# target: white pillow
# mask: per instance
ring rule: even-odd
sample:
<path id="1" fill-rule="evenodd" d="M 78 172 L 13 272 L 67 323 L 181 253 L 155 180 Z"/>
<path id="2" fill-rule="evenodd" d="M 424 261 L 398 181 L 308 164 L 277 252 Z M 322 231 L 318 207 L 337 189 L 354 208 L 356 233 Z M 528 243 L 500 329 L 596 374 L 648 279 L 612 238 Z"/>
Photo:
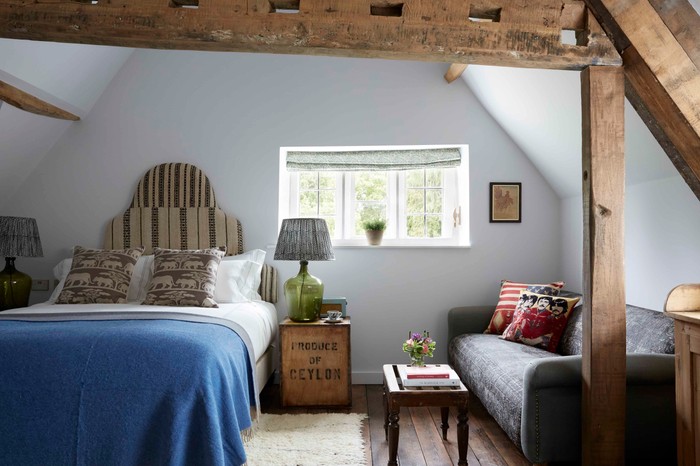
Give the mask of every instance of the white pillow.
<path id="1" fill-rule="evenodd" d="M 215 291 L 214 296 L 215 301 L 222 303 L 226 303 L 245 302 L 253 300 L 262 300 L 258 292 L 261 282 L 261 274 L 266 252 L 262 250 L 256 249 L 239 255 L 226 257 L 223 258 L 219 266 Z"/>
<path id="2" fill-rule="evenodd" d="M 249 260 L 261 265 L 263 264 L 266 256 L 266 252 L 264 250 L 257 249 L 248 251 L 238 255 L 224 257 L 221 261 L 232 261 Z"/>
<path id="3" fill-rule="evenodd" d="M 146 256 L 141 256 L 138 260 L 134 268 L 127 296 L 127 302 L 143 302 L 146 297 L 148 285 L 153 275 L 154 254 L 151 254 Z"/>
<path id="4" fill-rule="evenodd" d="M 72 265 L 72 257 L 63 260 L 56 265 L 53 269 L 54 278 L 58 280 L 63 280 L 68 274 Z"/>
<path id="5" fill-rule="evenodd" d="M 146 256 L 141 256 L 136 263 L 131 279 L 127 296 L 127 302 L 141 302 L 145 299 L 147 286 L 153 273 L 153 254 Z M 72 258 L 62 260 L 54 267 L 53 272 L 56 279 L 60 280 L 50 297 L 49 302 L 54 303 L 62 290 L 67 276 L 72 266 Z"/>

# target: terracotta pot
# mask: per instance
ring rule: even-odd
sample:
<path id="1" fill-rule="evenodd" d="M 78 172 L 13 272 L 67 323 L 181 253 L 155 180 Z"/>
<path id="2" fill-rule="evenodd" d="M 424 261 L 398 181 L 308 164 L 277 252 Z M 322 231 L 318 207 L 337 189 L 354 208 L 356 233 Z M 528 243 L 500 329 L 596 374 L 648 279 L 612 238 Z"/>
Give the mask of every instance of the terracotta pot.
<path id="1" fill-rule="evenodd" d="M 369 245 L 380 245 L 382 240 L 384 230 L 365 230 L 366 235 L 368 242 Z"/>

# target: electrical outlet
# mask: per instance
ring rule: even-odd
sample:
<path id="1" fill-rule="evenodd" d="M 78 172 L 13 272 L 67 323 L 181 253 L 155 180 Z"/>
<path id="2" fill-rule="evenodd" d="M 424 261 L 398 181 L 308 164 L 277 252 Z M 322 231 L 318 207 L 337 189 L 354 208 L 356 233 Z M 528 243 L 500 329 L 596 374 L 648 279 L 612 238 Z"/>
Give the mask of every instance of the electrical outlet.
<path id="1" fill-rule="evenodd" d="M 34 279 L 36 280 L 32 280 L 32 291 L 48 291 L 49 289 L 49 280 L 45 279 Z"/>

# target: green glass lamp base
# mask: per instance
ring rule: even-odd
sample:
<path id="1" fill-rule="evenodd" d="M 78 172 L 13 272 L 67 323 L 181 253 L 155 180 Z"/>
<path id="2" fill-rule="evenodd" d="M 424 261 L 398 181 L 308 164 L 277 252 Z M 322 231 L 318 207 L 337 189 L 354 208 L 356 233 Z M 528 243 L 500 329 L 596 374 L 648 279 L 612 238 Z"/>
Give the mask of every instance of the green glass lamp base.
<path id="1" fill-rule="evenodd" d="M 284 285 L 284 292 L 288 308 L 288 315 L 291 320 L 297 322 L 309 322 L 319 320 L 324 288 L 322 281 L 308 273 L 308 262 L 302 260 L 300 270 L 298 275 L 287 280 Z"/>
<path id="2" fill-rule="evenodd" d="M 14 265 L 15 257 L 7 257 L 5 269 L 0 274 L 0 311 L 29 306 L 28 302 L 31 289 L 31 277 L 21 272 L 17 271 Z"/>

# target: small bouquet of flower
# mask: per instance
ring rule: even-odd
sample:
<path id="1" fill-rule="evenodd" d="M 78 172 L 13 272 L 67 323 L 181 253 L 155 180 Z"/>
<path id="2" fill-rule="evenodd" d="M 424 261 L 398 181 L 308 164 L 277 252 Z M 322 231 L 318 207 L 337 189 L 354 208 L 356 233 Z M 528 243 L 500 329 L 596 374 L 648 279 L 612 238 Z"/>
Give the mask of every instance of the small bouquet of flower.
<path id="1" fill-rule="evenodd" d="M 413 332 L 414 333 L 409 332 L 409 337 L 403 344 L 403 351 L 409 353 L 413 366 L 423 366 L 424 364 L 423 357 L 433 357 L 433 352 L 437 344 L 430 337 L 428 331 L 423 331 L 423 333 Z"/>

